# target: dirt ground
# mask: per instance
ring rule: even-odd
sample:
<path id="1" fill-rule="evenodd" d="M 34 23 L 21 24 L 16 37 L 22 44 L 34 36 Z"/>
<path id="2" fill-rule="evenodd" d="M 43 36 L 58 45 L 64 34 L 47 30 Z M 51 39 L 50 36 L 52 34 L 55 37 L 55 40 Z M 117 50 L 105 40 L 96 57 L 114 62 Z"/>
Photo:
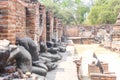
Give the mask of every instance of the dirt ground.
<path id="1" fill-rule="evenodd" d="M 120 54 L 112 51 L 108 49 L 104 48 L 100 46 L 98 45 L 100 44 L 96 44 L 84 45 L 76 44 L 74 45 L 75 51 L 75 57 L 82 57 L 83 59 L 81 67 L 81 72 L 83 77 L 87 77 L 88 73 L 88 64 L 90 64 L 93 60 L 92 54 L 95 53 L 98 57 L 99 60 L 104 62 L 107 63 L 108 63 L 110 73 L 111 72 L 115 72 L 116 76 L 117 76 L 117 80 L 120 80 Z M 86 80 L 88 79 L 83 79 Z"/>
<path id="2" fill-rule="evenodd" d="M 89 80 L 88 73 L 88 64 L 92 63 L 93 59 L 92 55 L 94 54 L 92 53 L 95 53 L 100 61 L 102 61 L 106 63 L 108 63 L 109 68 L 109 72 L 115 72 L 116 76 L 117 76 L 117 80 L 120 80 L 120 54 L 118 53 L 116 53 L 108 49 L 106 49 L 102 47 L 99 46 L 99 44 L 91 44 L 87 45 L 73 44 L 75 45 L 71 45 L 67 46 L 67 51 L 64 53 L 60 53 L 63 55 L 63 59 L 59 62 L 57 69 L 56 69 L 52 71 L 48 72 L 47 76 L 47 80 L 78 80 L 77 77 L 76 70 L 76 66 L 73 62 L 74 59 L 82 57 L 82 62 L 80 70 L 83 78 L 82 80 Z"/>

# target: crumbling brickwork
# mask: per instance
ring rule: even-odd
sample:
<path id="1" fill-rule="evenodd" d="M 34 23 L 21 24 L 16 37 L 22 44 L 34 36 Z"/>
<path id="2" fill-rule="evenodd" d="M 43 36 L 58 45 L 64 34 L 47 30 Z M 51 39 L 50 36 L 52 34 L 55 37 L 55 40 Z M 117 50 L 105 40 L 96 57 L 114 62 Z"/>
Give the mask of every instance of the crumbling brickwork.
<path id="1" fill-rule="evenodd" d="M 88 72 L 91 73 L 100 73 L 99 67 L 96 66 L 96 64 L 89 64 L 88 67 Z M 108 64 L 106 63 L 101 63 L 104 70 L 104 72 L 108 72 Z"/>
<path id="2" fill-rule="evenodd" d="M 54 17 L 54 21 L 53 34 L 53 38 L 57 40 L 58 42 L 58 18 L 56 17 Z"/>
<path id="3" fill-rule="evenodd" d="M 44 5 L 40 5 L 39 9 L 40 15 L 40 25 L 41 31 L 42 41 L 43 39 L 46 44 L 46 7 Z"/>
<path id="4" fill-rule="evenodd" d="M 78 37 L 79 35 L 79 28 L 74 26 L 72 27 L 68 26 L 66 29 L 66 35 L 69 37 Z M 69 28 L 69 29 L 68 30 L 68 28 Z"/>
<path id="5" fill-rule="evenodd" d="M 39 22 L 39 4 L 37 4 L 32 6 L 27 6 L 26 11 L 26 28 L 27 36 L 31 37 L 35 42 L 36 40 L 36 44 L 39 39 L 40 34 L 39 29 L 40 31 Z"/>
<path id="6" fill-rule="evenodd" d="M 115 74 L 105 74 L 95 73 L 91 73 L 90 76 L 91 80 L 116 80 L 116 78 Z"/>
<path id="7" fill-rule="evenodd" d="M 25 37 L 26 35 L 26 10 L 25 6 L 20 3 L 16 1 L 17 2 L 11 2 L 15 4 L 16 10 L 17 11 L 13 11 L 12 9 L 12 13 L 16 13 L 14 14 L 16 15 L 11 17 L 16 17 L 16 20 L 13 21 L 17 22 L 13 24 L 16 24 L 16 36 L 19 37 Z"/>
<path id="8" fill-rule="evenodd" d="M 0 16 L 1 14 L 0 23 L 1 21 L 0 26 L 1 24 L 0 29 L 1 27 L 0 32 L 0 39 L 7 39 L 11 41 L 11 43 L 15 43 L 16 34 L 18 34 L 18 33 L 22 36 L 25 35 L 25 27 L 24 29 L 25 25 L 25 7 L 20 4 L 17 0 L 11 0 L 9 1 L 0 1 L 0 12 L 1 12 Z M 16 35 L 18 36 L 20 35 Z"/>
<path id="9" fill-rule="evenodd" d="M 14 44 L 16 40 L 16 37 L 20 37 L 21 38 L 27 36 L 31 37 L 35 42 L 37 44 L 39 44 L 40 37 L 41 35 L 43 39 L 46 43 L 46 39 L 47 41 L 51 41 L 53 37 L 53 32 L 54 20 L 54 16 L 51 11 L 47 11 L 46 13 L 46 9 L 45 6 L 40 4 L 37 0 L 0 0 L 0 39 L 7 39 L 11 41 L 11 43 L 13 43 Z M 59 34 L 57 33 L 56 33 L 57 35 Z M 56 26 L 56 23 L 55 24 Z"/>
<path id="10" fill-rule="evenodd" d="M 51 40 L 53 36 L 53 29 L 54 23 L 54 19 L 53 15 L 51 11 L 46 11 L 46 41 L 51 41 Z"/>
<path id="11" fill-rule="evenodd" d="M 61 38 L 63 35 L 63 25 L 61 20 L 59 18 L 58 27 L 58 38 L 61 42 Z"/>

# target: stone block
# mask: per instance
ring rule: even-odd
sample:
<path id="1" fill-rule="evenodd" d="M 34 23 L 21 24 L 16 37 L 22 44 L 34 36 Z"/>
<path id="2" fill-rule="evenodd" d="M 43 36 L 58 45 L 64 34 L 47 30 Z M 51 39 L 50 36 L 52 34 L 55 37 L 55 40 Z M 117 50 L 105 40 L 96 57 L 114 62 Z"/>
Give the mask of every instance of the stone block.
<path id="1" fill-rule="evenodd" d="M 91 80 L 116 80 L 116 75 L 114 74 L 107 74 L 95 73 L 90 73 L 90 76 Z"/>
<path id="2" fill-rule="evenodd" d="M 88 64 L 88 72 L 91 73 L 100 73 L 99 67 L 98 67 L 94 64 Z M 104 72 L 108 72 L 108 64 L 106 63 L 101 63 L 104 70 Z"/>

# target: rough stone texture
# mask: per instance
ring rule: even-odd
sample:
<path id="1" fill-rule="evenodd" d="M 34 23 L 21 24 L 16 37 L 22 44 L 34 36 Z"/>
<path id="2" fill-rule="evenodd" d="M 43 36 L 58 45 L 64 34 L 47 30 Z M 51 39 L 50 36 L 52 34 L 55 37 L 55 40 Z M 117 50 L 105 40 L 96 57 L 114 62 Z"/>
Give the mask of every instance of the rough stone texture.
<path id="1" fill-rule="evenodd" d="M 115 41 L 120 41 L 120 12 L 119 14 L 116 21 L 115 26 L 114 24 L 113 29 L 112 40 Z"/>
<path id="2" fill-rule="evenodd" d="M 27 31 L 27 36 L 31 37 L 36 43 L 36 45 L 39 40 L 40 33 L 39 30 L 40 30 L 39 23 L 39 5 L 37 4 L 34 6 L 27 6 L 26 11 L 26 31 L 27 29 L 26 33 Z"/>
<path id="3" fill-rule="evenodd" d="M 58 18 L 56 17 L 54 17 L 54 21 L 53 34 L 53 38 L 57 40 L 58 42 Z"/>
<path id="4" fill-rule="evenodd" d="M 35 42 L 38 46 L 41 35 L 42 37 L 45 42 L 47 41 L 51 41 L 53 37 L 53 31 L 53 26 L 58 26 L 58 21 L 54 23 L 54 19 L 53 15 L 54 16 L 51 11 L 47 11 L 46 13 L 46 9 L 45 6 L 40 4 L 37 0 L 1 0 L 0 3 L 0 39 L 4 39 L 4 38 L 9 40 L 14 44 L 16 40 L 16 36 L 21 38 L 27 36 L 31 37 Z M 62 33 L 61 30 L 59 33 L 57 32 L 54 33 L 58 38 L 58 34 L 63 34 Z M 55 31 L 57 31 L 57 28 L 54 28 Z M 61 35 L 59 37 L 60 38 Z"/>
<path id="5" fill-rule="evenodd" d="M 119 45 L 120 47 L 120 12 L 119 14 L 116 21 L 115 25 L 113 27 L 113 32 L 111 36 L 112 38 L 111 48 L 115 51 L 119 50 L 118 51 L 120 50 Z"/>
<path id="6" fill-rule="evenodd" d="M 76 37 L 79 36 L 79 28 L 74 26 L 73 27 L 71 26 L 67 26 L 66 29 L 65 34 L 69 37 L 74 37 L 72 36 Z"/>
<path id="7" fill-rule="evenodd" d="M 16 1 L 17 2 L 11 2 L 15 4 L 16 10 L 17 11 L 14 11 L 11 13 L 15 12 L 16 13 L 15 18 L 16 16 L 16 20 L 14 21 L 16 21 L 15 25 L 16 24 L 15 28 L 16 26 L 16 36 L 19 37 L 25 37 L 26 35 L 26 10 L 25 6 L 20 3 Z M 14 17 L 14 16 L 13 15 L 13 17 Z"/>
<path id="8" fill-rule="evenodd" d="M 26 25 L 25 21 L 26 23 L 25 15 L 26 17 L 25 12 L 26 14 L 25 9 L 25 7 L 20 3 L 16 0 L 10 0 L 8 1 L 0 1 L 0 13 L 1 11 L 0 18 L 0 25 L 1 23 L 0 29 L 1 27 L 0 31 L 1 35 L 0 33 L 0 39 L 4 39 L 5 38 L 11 41 L 11 43 L 15 43 L 16 34 L 18 37 L 21 35 L 22 36 L 26 35 L 25 34 L 25 25 L 26 27 L 25 23 Z M 17 34 L 21 34 L 19 35 Z"/>
<path id="9" fill-rule="evenodd" d="M 63 35 L 63 25 L 61 20 L 59 18 L 58 27 L 58 38 L 61 42 L 61 38 Z"/>
<path id="10" fill-rule="evenodd" d="M 42 7 L 40 3 L 31 3 L 33 2 L 29 3 L 23 2 L 20 0 L 11 0 L 7 1 L 0 1 L 0 39 L 4 39 L 5 38 L 11 41 L 11 43 L 15 43 L 16 36 L 19 37 L 25 37 L 26 35 L 32 38 L 36 43 L 37 44 L 39 40 L 39 38 L 42 33 L 42 28 L 39 26 L 42 26 L 43 28 L 43 25 L 39 25 L 42 23 L 43 24 L 40 20 L 40 15 L 44 15 L 43 16 L 41 19 L 42 19 L 44 23 L 44 27 L 45 27 L 45 22 L 47 22 L 43 19 L 45 19 L 45 9 L 43 5 L 42 11 L 39 11 L 40 8 L 38 7 Z M 46 32 L 45 30 L 44 33 Z M 44 36 L 45 38 L 45 33 Z"/>
<path id="11" fill-rule="evenodd" d="M 100 73 L 99 67 L 98 67 L 94 64 L 89 64 L 88 67 L 88 72 L 91 73 Z M 106 63 L 101 63 L 104 70 L 104 72 L 108 72 L 108 64 Z"/>
<path id="12" fill-rule="evenodd" d="M 94 73 L 90 74 L 90 76 L 91 80 L 116 80 L 116 76 L 113 74 L 103 74 L 97 73 Z"/>
<path id="13" fill-rule="evenodd" d="M 53 15 L 51 11 L 46 11 L 46 41 L 51 41 L 51 40 L 53 36 L 53 29 L 54 23 L 54 19 Z"/>
<path id="14" fill-rule="evenodd" d="M 41 31 L 42 41 L 43 39 L 46 44 L 46 7 L 44 5 L 40 5 L 39 11 L 40 13 L 40 25 Z"/>

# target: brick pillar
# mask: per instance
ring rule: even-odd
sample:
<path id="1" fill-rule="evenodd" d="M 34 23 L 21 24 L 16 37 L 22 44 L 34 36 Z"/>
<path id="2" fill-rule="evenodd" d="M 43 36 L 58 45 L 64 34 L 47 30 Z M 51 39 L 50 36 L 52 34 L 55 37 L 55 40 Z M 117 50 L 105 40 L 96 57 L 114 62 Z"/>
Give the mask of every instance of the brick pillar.
<path id="1" fill-rule="evenodd" d="M 25 6 L 18 2 L 12 2 L 14 3 L 16 7 L 16 12 L 15 10 L 16 14 L 15 17 L 16 15 L 16 21 L 15 19 L 16 23 L 16 36 L 20 38 L 27 36 L 26 35 L 26 10 Z"/>
<path id="2" fill-rule="evenodd" d="M 58 41 L 58 18 L 56 17 L 54 17 L 54 26 L 53 30 L 54 38 L 55 39 Z"/>
<path id="3" fill-rule="evenodd" d="M 46 41 L 51 41 L 51 40 L 53 36 L 53 28 L 54 24 L 53 26 L 54 22 L 54 18 L 52 12 L 48 11 L 46 13 Z"/>
<path id="4" fill-rule="evenodd" d="M 63 25 L 61 20 L 59 18 L 58 27 L 58 38 L 61 42 L 61 38 L 63 35 Z"/>
<path id="5" fill-rule="evenodd" d="M 26 34 L 26 11 L 24 6 L 16 0 L 7 0 L 9 1 L 5 0 L 7 1 L 0 1 L 0 13 L 1 11 L 0 16 L 1 14 L 0 21 L 0 26 L 1 24 L 0 29 L 0 39 L 7 39 L 11 41 L 11 43 L 12 43 L 14 44 L 16 40 L 16 36 L 19 37 L 24 37 Z"/>
<path id="6" fill-rule="evenodd" d="M 39 12 L 40 10 L 40 26 L 42 29 L 41 28 L 42 32 L 41 30 L 42 33 L 41 34 L 42 38 L 46 44 L 46 9 L 44 5 L 40 5 Z"/>
<path id="7" fill-rule="evenodd" d="M 100 73 L 99 67 L 95 66 L 97 65 L 93 63 L 92 64 L 88 64 L 88 72 L 91 73 Z M 108 68 L 108 63 L 101 63 L 104 70 L 104 72 L 108 72 L 109 71 Z"/>

